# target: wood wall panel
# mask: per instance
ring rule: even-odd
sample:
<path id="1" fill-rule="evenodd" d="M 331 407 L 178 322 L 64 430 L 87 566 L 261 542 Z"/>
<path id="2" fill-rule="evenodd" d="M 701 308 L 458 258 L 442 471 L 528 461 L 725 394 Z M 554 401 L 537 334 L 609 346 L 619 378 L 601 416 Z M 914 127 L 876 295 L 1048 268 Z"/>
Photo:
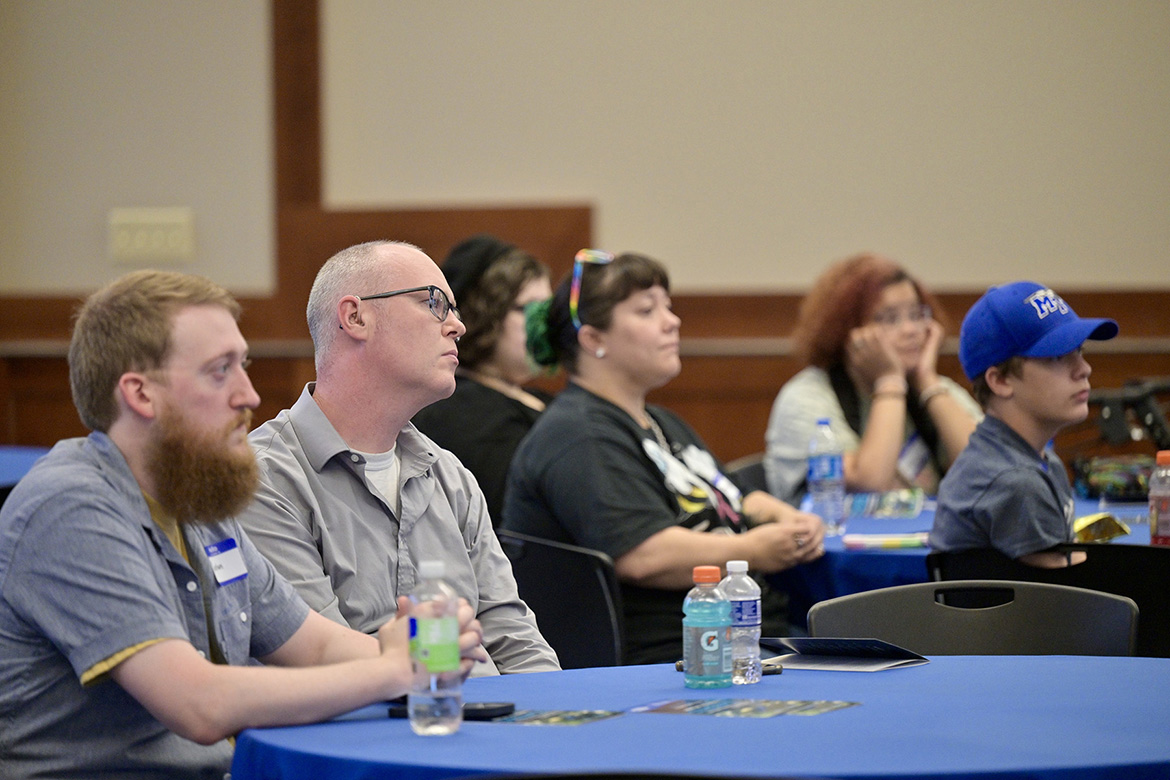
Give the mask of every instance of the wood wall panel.
<path id="1" fill-rule="evenodd" d="M 754 356 L 694 357 L 684 357 L 682 372 L 671 384 L 653 393 L 650 399 L 680 413 L 700 434 L 718 457 L 725 461 L 763 450 L 766 426 L 772 403 L 782 384 L 801 368 L 793 358 L 782 356 Z M 1089 356 L 1094 369 L 1093 382 L 1095 388 L 1119 387 L 1126 381 L 1135 378 L 1170 375 L 1170 354 L 1149 355 L 1102 353 Z M 1095 408 L 1086 423 L 1069 429 L 1057 437 L 1057 448 L 1062 457 L 1080 454 L 1106 454 L 1119 451 L 1152 452 L 1152 445 L 1146 440 L 1121 449 L 1105 445 L 1098 434 Z M 969 386 L 958 369 L 957 357 L 950 355 L 940 358 L 940 370 L 965 387 Z"/>
<path id="2" fill-rule="evenodd" d="M 780 355 L 689 356 L 684 356 L 682 372 L 672 383 L 651 393 L 650 401 L 669 407 L 684 417 L 700 434 L 719 458 L 726 461 L 764 449 L 764 434 L 771 405 L 781 385 L 800 368 L 791 357 Z M 23 357 L 0 360 L 0 388 L 5 406 L 3 443 L 47 446 L 62 438 L 86 433 L 71 403 L 65 358 L 52 356 L 36 358 Z M 253 419 L 258 425 L 294 403 L 305 383 L 313 379 L 313 366 L 304 343 L 297 343 L 257 357 L 249 371 L 262 402 Z M 1094 388 L 1117 387 L 1130 378 L 1170 375 L 1170 354 L 1108 354 L 1090 355 L 1094 370 Z M 1056 445 L 1062 457 L 1119 452 L 1152 452 L 1152 444 L 1143 441 L 1119 448 L 1104 445 L 1098 433 L 1094 414 L 1090 421 L 1060 434 Z M 941 362 L 944 372 L 962 382 L 962 376 L 946 367 L 957 364 L 953 356 L 945 356 Z M 563 377 L 546 380 L 541 384 L 553 392 L 563 386 Z M 287 357 L 280 352 L 296 353 Z"/>
<path id="3" fill-rule="evenodd" d="M 781 385 L 800 368 L 790 357 L 778 356 L 720 357 L 684 356 L 682 372 L 668 385 L 651 394 L 650 401 L 667 407 L 678 413 L 693 426 L 716 455 L 724 461 L 763 450 L 763 437 L 772 402 Z"/>
<path id="4" fill-rule="evenodd" d="M 313 380 L 315 373 L 311 356 L 299 357 L 287 357 L 274 356 L 254 358 L 249 373 L 255 388 L 261 399 L 261 404 L 253 413 L 253 427 L 273 418 L 282 410 L 290 407 L 296 400 L 305 384 Z"/>
<path id="5" fill-rule="evenodd" d="M 0 366 L 12 377 L 4 388 L 4 443 L 26 445 L 49 446 L 63 438 L 86 435 L 87 431 L 77 414 L 70 393 L 67 361 L 60 356 L 10 358 L 0 361 Z M 311 358 L 283 357 L 262 357 L 254 360 L 249 372 L 254 385 L 262 400 L 260 407 L 254 412 L 254 422 L 258 424 L 272 417 L 295 401 L 303 385 L 314 377 Z"/>
<path id="6" fill-rule="evenodd" d="M 475 233 L 487 232 L 516 243 L 550 263 L 555 275 L 568 269 L 577 250 L 589 243 L 592 232 L 592 212 L 588 205 L 425 209 L 369 211 L 323 211 L 318 206 L 297 206 L 282 207 L 279 224 L 281 246 L 280 269 L 280 300 L 297 302 L 296 324 L 284 337 L 307 337 L 303 307 L 318 269 L 334 253 L 354 244 L 372 240 L 386 239 L 406 241 L 417 245 L 439 263 L 456 243 Z"/>
<path id="7" fill-rule="evenodd" d="M 748 295 L 702 294 L 675 291 L 672 297 L 674 310 L 683 320 L 683 336 L 694 338 L 780 338 L 788 336 L 795 325 L 803 296 L 798 294 L 752 294 Z M 1111 317 L 1119 323 L 1121 338 L 1170 339 L 1170 291 L 1159 290 L 1122 292 L 1071 290 L 1057 290 L 1079 315 L 1089 317 Z M 977 292 L 937 294 L 950 337 L 957 337 L 962 318 L 981 294 Z M 1141 351 L 1157 351 L 1146 346 Z"/>
<path id="8" fill-rule="evenodd" d="M 6 443 L 49 446 L 59 439 L 77 435 L 85 430 L 73 405 L 69 385 L 67 363 L 62 356 L 12 358 L 4 361 L 10 378 L 5 401 Z"/>

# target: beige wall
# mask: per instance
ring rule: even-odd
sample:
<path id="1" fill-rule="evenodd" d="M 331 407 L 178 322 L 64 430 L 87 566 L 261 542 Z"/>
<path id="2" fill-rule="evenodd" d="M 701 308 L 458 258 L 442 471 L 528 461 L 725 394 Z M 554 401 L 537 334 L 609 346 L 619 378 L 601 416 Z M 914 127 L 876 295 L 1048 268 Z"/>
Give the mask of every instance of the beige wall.
<path id="1" fill-rule="evenodd" d="M 0 294 L 81 294 L 134 267 L 115 263 L 107 256 L 107 217 L 111 208 L 188 206 L 195 215 L 195 259 L 179 267 L 211 276 L 239 294 L 266 294 L 273 288 L 275 260 L 272 174 L 271 59 L 269 8 L 264 0 L 94 0 L 0 0 Z"/>
<path id="2" fill-rule="evenodd" d="M 332 207 L 585 201 L 595 204 L 595 234 L 601 247 L 646 251 L 667 260 L 679 291 L 800 291 L 833 259 L 867 248 L 895 255 L 939 290 L 977 290 L 997 281 L 1028 275 L 1064 289 L 1170 288 L 1170 4 L 1163 0 L 1093 1 L 771 0 L 724 2 L 689 0 L 427 0 L 423 2 L 323 0 L 325 199 Z"/>
<path id="3" fill-rule="evenodd" d="M 592 202 L 598 245 L 651 252 L 669 262 L 679 292 L 802 291 L 828 261 L 867 247 L 895 255 L 939 290 L 976 290 L 1002 279 L 1031 275 L 1064 289 L 1170 288 L 1170 4 L 1164 0 L 1090 1 L 786 0 L 724 2 L 689 0 L 322 0 L 325 200 L 332 208 Z M 106 212 L 117 206 L 191 206 L 196 213 L 197 270 L 248 296 L 273 289 L 273 222 L 269 20 L 265 1 L 2 0 L 0 18 L 0 294 L 76 294 L 126 270 L 106 258 Z"/>

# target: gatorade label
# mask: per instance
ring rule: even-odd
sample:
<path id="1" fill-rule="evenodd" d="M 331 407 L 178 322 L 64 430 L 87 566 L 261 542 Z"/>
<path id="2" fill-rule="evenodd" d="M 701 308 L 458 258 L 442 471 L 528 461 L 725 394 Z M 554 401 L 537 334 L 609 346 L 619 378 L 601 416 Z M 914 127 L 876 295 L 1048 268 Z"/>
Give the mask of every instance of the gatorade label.
<path id="1" fill-rule="evenodd" d="M 697 677 L 716 677 L 730 674 L 732 665 L 732 650 L 730 638 L 730 626 L 722 627 L 684 627 L 684 671 L 689 675 Z"/>

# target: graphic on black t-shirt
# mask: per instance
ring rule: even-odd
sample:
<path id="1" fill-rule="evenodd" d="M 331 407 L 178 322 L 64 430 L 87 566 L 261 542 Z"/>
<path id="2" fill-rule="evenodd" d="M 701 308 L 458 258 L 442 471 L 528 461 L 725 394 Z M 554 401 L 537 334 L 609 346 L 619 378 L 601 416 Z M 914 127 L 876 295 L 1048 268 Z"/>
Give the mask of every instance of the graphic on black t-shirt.
<path id="1" fill-rule="evenodd" d="M 737 532 L 742 525 L 740 492 L 718 469 L 718 464 L 709 453 L 692 444 L 683 447 L 677 455 L 664 449 L 657 440 L 647 438 L 642 441 L 644 450 L 663 475 L 664 483 L 675 497 L 680 510 L 680 524 L 693 530 L 720 532 Z"/>

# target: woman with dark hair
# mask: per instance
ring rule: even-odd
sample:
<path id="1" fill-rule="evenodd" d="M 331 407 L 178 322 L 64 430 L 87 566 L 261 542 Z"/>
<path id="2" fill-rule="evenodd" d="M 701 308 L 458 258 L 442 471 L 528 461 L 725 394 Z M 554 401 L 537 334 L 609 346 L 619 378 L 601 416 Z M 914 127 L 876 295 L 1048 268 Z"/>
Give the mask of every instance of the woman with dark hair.
<path id="1" fill-rule="evenodd" d="M 803 302 L 792 340 L 806 367 L 783 386 L 773 406 L 767 430 L 765 467 L 770 493 L 795 503 L 805 491 L 809 444 L 819 419 L 826 418 L 843 448 L 846 489 L 854 493 L 920 487 L 933 495 L 943 472 L 964 447 L 982 413 L 968 393 L 937 371 L 938 352 L 944 332 L 934 297 L 896 263 L 879 255 L 861 254 L 834 265 L 821 276 Z"/>
<path id="2" fill-rule="evenodd" d="M 450 286 L 467 332 L 459 339 L 459 361 L 454 394 L 420 411 L 412 420 L 417 427 L 440 446 L 454 453 L 477 478 L 494 524 L 499 522 L 507 471 L 513 452 L 545 407 L 549 395 L 522 386 L 534 378 L 536 369 L 526 350 L 525 306 L 550 297 L 549 269 L 531 255 L 494 237 L 479 234 L 455 246 L 441 267 Z"/>
<path id="3" fill-rule="evenodd" d="M 692 567 L 743 558 L 754 571 L 769 574 L 822 556 L 823 523 L 816 516 L 798 511 L 760 490 L 744 494 L 684 420 L 665 409 L 646 404 L 646 395 L 679 374 L 679 318 L 671 311 L 668 276 L 662 265 L 646 256 L 584 250 L 577 255 L 572 275 L 561 283 L 550 301 L 529 313 L 530 350 L 540 364 L 565 366 L 570 382 L 533 427 L 514 456 L 505 500 L 503 528 L 603 551 L 613 558 L 622 589 L 625 614 L 627 664 L 675 661 L 682 650 L 681 605 L 692 582 Z M 783 632 L 783 603 L 765 615 L 767 633 Z"/>

